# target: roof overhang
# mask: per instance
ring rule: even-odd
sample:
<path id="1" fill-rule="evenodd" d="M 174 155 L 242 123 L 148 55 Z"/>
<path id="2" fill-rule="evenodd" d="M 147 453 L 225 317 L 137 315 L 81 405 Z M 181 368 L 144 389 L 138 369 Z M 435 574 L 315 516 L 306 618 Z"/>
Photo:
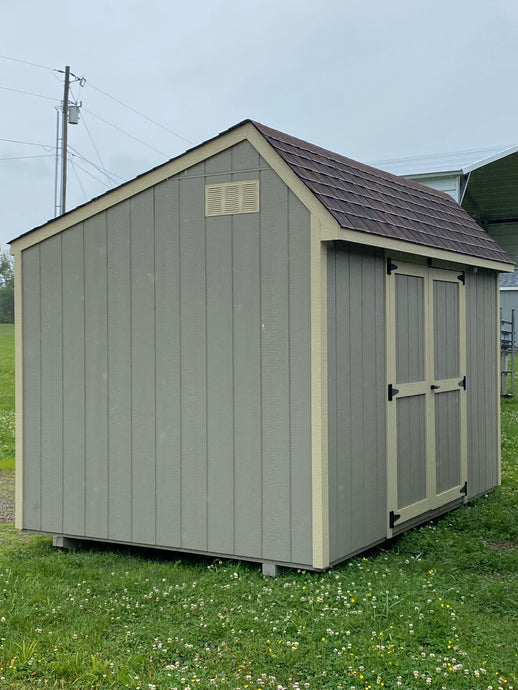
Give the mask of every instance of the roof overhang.
<path id="1" fill-rule="evenodd" d="M 466 171 L 467 178 L 462 203 L 463 208 L 484 228 L 495 224 L 518 223 L 518 147 L 512 147 L 506 155 L 488 160 L 483 164 L 471 166 L 471 169 Z"/>

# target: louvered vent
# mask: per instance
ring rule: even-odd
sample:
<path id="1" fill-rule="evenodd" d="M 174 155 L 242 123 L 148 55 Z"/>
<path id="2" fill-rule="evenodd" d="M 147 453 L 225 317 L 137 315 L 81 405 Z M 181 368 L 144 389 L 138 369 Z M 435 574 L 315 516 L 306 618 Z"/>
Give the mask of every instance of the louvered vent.
<path id="1" fill-rule="evenodd" d="M 205 200 L 205 216 L 213 216 L 226 215 L 244 213 L 254 213 L 259 211 L 259 180 L 248 180 L 236 182 L 206 185 Z"/>

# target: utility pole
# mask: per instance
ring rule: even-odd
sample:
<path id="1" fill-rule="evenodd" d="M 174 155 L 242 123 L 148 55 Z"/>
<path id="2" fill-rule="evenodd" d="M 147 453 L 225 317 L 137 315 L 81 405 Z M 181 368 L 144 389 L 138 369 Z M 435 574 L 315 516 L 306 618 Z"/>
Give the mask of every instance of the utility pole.
<path id="1" fill-rule="evenodd" d="M 69 99 L 70 85 L 70 80 L 73 76 L 73 83 L 77 81 L 82 88 L 86 82 L 85 77 L 78 77 L 70 72 L 70 67 L 66 66 L 65 70 L 63 102 L 61 107 L 56 106 L 57 115 L 56 132 L 56 155 L 54 189 L 54 216 L 66 213 L 67 167 L 68 141 L 68 124 L 78 124 L 79 120 L 79 113 L 82 103 L 70 103 Z M 58 174 L 59 164 L 59 152 L 61 155 L 61 175 Z M 59 177 L 61 183 L 58 198 L 58 181 Z M 61 114 L 61 127 L 59 119 Z M 61 140 L 59 138 L 61 128 Z M 60 69 L 59 73 L 64 73 Z"/>
<path id="2" fill-rule="evenodd" d="M 70 66 L 66 66 L 65 69 L 64 90 L 62 114 L 62 154 L 61 177 L 61 212 L 63 215 L 66 211 L 66 194 L 67 172 L 67 160 L 68 118 L 69 91 L 70 83 Z"/>

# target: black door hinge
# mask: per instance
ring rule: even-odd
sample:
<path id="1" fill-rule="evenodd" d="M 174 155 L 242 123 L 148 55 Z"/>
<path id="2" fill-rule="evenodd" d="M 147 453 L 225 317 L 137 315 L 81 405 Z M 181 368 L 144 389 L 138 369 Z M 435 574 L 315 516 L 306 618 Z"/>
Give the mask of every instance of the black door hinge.
<path id="1" fill-rule="evenodd" d="M 395 396 L 399 393 L 399 390 L 395 388 L 394 388 L 392 384 L 389 384 L 388 387 L 388 401 L 392 401 Z"/>
<path id="2" fill-rule="evenodd" d="M 466 376 L 464 376 L 462 381 L 460 381 L 458 385 L 466 390 Z"/>
<path id="3" fill-rule="evenodd" d="M 392 530 L 395 526 L 395 522 L 402 516 L 400 514 L 396 514 L 394 511 L 390 511 L 389 516 L 389 525 Z"/>
<path id="4" fill-rule="evenodd" d="M 392 271 L 397 270 L 398 266 L 392 262 L 393 261 L 389 258 L 387 258 L 387 275 L 391 275 Z"/>
<path id="5" fill-rule="evenodd" d="M 457 278 L 464 286 L 465 284 L 465 273 L 464 270 L 459 276 L 458 274 Z"/>
<path id="6" fill-rule="evenodd" d="M 463 494 L 466 496 L 467 496 L 468 490 L 467 481 L 466 481 L 463 486 L 460 490 L 459 493 Z"/>

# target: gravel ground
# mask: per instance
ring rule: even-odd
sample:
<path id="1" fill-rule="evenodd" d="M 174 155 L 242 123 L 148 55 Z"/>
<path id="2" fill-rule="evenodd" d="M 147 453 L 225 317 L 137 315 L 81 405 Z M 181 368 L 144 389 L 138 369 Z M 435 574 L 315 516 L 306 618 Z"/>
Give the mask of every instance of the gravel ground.
<path id="1" fill-rule="evenodd" d="M 15 519 L 15 474 L 14 470 L 0 470 L 0 523 L 12 523 Z"/>

